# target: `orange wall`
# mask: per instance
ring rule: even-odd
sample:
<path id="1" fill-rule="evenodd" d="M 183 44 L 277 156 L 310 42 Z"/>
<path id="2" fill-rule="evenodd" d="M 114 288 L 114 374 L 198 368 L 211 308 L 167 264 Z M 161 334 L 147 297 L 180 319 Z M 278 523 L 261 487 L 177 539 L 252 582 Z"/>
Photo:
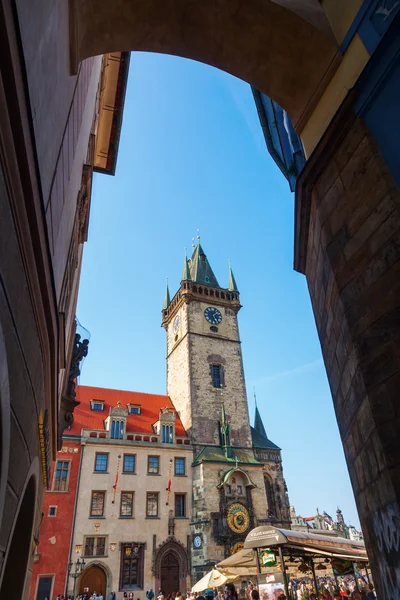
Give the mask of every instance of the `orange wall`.
<path id="1" fill-rule="evenodd" d="M 55 575 L 52 598 L 56 598 L 57 594 L 63 594 L 65 589 L 67 569 L 74 511 L 75 500 L 78 480 L 81 451 L 80 441 L 63 439 L 63 450 L 72 450 L 67 452 L 63 451 L 57 453 L 57 460 L 71 460 L 68 492 L 46 492 L 43 507 L 44 516 L 40 530 L 40 542 L 36 551 L 40 556 L 38 561 L 34 563 L 29 596 L 29 600 L 35 600 L 38 575 Z M 48 517 L 49 506 L 57 506 L 57 515 L 53 517 Z M 53 463 L 51 475 L 51 485 L 53 482 L 54 471 L 56 463 Z M 72 552 L 72 560 L 75 561 L 75 552 Z M 55 538 L 55 543 L 51 543 L 51 538 Z"/>

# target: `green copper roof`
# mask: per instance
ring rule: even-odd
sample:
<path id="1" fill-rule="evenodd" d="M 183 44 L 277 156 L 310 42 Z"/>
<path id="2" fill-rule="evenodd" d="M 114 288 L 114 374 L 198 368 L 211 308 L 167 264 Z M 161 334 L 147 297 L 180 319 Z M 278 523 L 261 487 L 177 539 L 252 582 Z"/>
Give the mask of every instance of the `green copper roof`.
<path id="1" fill-rule="evenodd" d="M 170 295 L 169 290 L 168 283 L 167 283 L 165 292 L 163 305 L 162 310 L 166 310 L 168 307 L 170 303 Z"/>
<path id="2" fill-rule="evenodd" d="M 189 262 L 186 256 L 185 256 L 183 269 L 182 274 L 182 281 L 184 281 L 191 280 L 191 276 L 190 271 Z"/>
<path id="3" fill-rule="evenodd" d="M 238 291 L 237 285 L 231 267 L 229 267 L 229 276 L 228 289 L 231 291 Z"/>
<path id="4" fill-rule="evenodd" d="M 254 448 L 260 448 L 280 450 L 282 449 L 275 444 L 265 436 L 261 435 L 254 427 L 251 427 L 252 444 Z"/>
<path id="5" fill-rule="evenodd" d="M 254 456 L 252 451 L 232 447 L 232 455 L 229 457 L 226 456 L 223 448 L 216 446 L 206 446 L 200 453 L 194 461 L 192 466 L 196 466 L 204 462 L 219 463 L 232 464 L 259 465 L 261 464 Z"/>
<path id="6" fill-rule="evenodd" d="M 196 246 L 191 258 L 190 265 L 190 273 L 192 281 L 200 284 L 207 285 L 215 287 L 220 287 L 200 243 L 200 241 Z"/>
<path id="7" fill-rule="evenodd" d="M 254 429 L 262 436 L 266 438 L 268 437 L 260 414 L 258 408 L 257 404 L 256 403 L 255 410 Z"/>

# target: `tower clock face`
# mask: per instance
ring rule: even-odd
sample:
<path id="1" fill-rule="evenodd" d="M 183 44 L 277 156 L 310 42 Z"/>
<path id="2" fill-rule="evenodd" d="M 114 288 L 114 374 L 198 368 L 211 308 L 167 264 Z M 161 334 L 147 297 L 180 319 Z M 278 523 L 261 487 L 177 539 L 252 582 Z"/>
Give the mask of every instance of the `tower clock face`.
<path id="1" fill-rule="evenodd" d="M 193 540 L 193 544 L 195 548 L 200 548 L 202 544 L 202 540 L 200 536 L 198 535 L 196 535 Z"/>
<path id="2" fill-rule="evenodd" d="M 209 323 L 213 325 L 217 325 L 221 323 L 222 321 L 222 315 L 220 311 L 217 308 L 213 307 L 209 307 L 205 309 L 204 314 L 205 318 Z"/>
<path id="3" fill-rule="evenodd" d="M 178 314 L 175 318 L 173 325 L 173 333 L 176 334 L 178 332 L 180 324 L 180 317 Z"/>
<path id="4" fill-rule="evenodd" d="M 239 503 L 233 503 L 228 509 L 228 514 L 227 519 L 228 525 L 233 532 L 238 533 L 244 533 L 248 528 L 250 523 L 250 519 L 248 511 L 245 506 Z"/>

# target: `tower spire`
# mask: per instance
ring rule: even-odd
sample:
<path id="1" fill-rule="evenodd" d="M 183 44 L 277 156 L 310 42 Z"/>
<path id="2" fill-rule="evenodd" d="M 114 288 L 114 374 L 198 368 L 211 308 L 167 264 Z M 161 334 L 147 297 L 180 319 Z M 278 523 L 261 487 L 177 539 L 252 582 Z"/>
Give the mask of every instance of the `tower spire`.
<path id="1" fill-rule="evenodd" d="M 228 287 L 229 291 L 238 291 L 236 281 L 231 268 L 230 259 L 229 260 L 229 272 Z"/>
<path id="2" fill-rule="evenodd" d="M 255 411 L 254 428 L 260 435 L 268 439 L 264 425 L 258 408 L 257 403 L 256 403 L 255 407 Z M 254 394 L 254 395 L 256 399 L 255 392 Z"/>
<path id="3" fill-rule="evenodd" d="M 190 269 L 188 260 L 187 255 L 187 248 L 185 248 L 185 252 L 184 263 L 182 274 L 182 281 L 184 281 L 191 280 Z"/>
<path id="4" fill-rule="evenodd" d="M 194 249 L 190 263 L 190 270 L 191 280 L 195 283 L 216 287 L 220 287 L 206 256 L 200 242 L 200 237 L 198 234 L 197 238 L 198 242 Z"/>
<path id="5" fill-rule="evenodd" d="M 170 295 L 168 283 L 168 276 L 166 279 L 166 289 L 165 291 L 163 305 L 162 310 L 167 310 L 168 307 L 170 303 Z"/>

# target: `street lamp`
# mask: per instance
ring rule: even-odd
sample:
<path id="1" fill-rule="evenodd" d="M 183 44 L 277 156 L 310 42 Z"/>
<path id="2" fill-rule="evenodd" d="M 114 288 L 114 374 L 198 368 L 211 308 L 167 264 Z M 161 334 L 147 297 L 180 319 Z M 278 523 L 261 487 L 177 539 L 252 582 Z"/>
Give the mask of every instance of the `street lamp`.
<path id="1" fill-rule="evenodd" d="M 86 564 L 83 558 L 81 559 L 78 558 L 76 562 L 74 564 L 71 560 L 68 564 L 68 582 L 70 577 L 74 578 L 73 597 L 75 597 L 75 593 L 76 581 L 77 579 L 81 574 L 84 569 Z M 73 567 L 75 567 L 73 572 L 71 572 Z"/>

